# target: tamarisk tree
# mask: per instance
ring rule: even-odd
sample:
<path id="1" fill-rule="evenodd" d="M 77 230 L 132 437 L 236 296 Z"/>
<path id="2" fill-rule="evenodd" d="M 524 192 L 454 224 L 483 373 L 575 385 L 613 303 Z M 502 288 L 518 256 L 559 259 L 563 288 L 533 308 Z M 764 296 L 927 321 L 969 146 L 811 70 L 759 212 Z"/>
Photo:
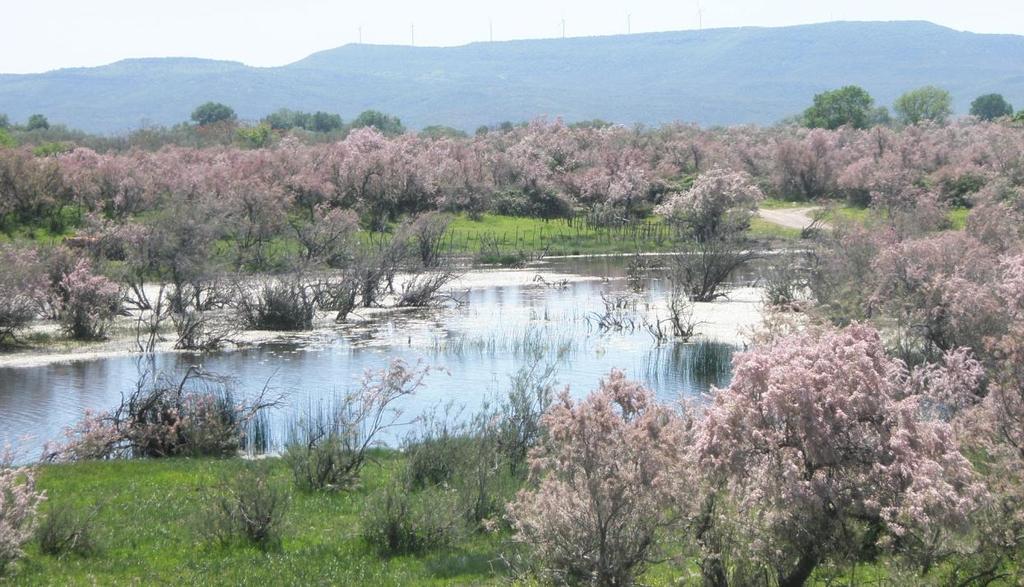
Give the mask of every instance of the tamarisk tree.
<path id="1" fill-rule="evenodd" d="M 826 562 L 871 560 L 883 547 L 914 563 L 921 572 L 931 569 L 947 552 L 943 541 L 947 533 L 963 527 L 984 492 L 975 479 L 970 463 L 960 454 L 950 424 L 928 416 L 937 396 L 928 391 L 933 387 L 947 396 L 978 381 L 977 363 L 957 356 L 944 365 L 927 367 L 927 371 L 908 372 L 902 363 L 887 356 L 878 333 L 868 326 L 856 324 L 838 331 L 800 333 L 736 357 L 733 384 L 717 392 L 697 433 L 695 444 L 698 467 L 720 483 L 723 498 L 735 508 L 739 534 L 747 538 L 748 557 L 775 574 L 779 586 L 803 585 L 818 566 Z"/>

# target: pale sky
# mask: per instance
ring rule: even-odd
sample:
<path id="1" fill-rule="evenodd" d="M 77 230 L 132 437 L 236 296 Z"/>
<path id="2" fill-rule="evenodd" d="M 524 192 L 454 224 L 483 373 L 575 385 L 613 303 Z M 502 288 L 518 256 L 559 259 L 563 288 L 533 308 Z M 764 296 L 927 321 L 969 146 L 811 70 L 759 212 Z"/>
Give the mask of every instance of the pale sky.
<path id="1" fill-rule="evenodd" d="M 232 60 L 256 66 L 285 65 L 317 51 L 359 41 L 361 27 L 363 43 L 410 44 L 413 30 L 416 46 L 448 46 L 488 40 L 492 27 L 494 40 L 561 37 L 563 18 L 567 36 L 587 36 L 645 32 L 741 26 L 779 26 L 838 20 L 927 20 L 959 30 L 987 33 L 1024 34 L 1024 9 L 1018 0 L 711 0 L 359 0 L 0 0 L 0 12 L 5 22 L 0 38 L 0 73 L 30 73 L 65 67 L 102 65 L 126 58 L 184 56 Z"/>

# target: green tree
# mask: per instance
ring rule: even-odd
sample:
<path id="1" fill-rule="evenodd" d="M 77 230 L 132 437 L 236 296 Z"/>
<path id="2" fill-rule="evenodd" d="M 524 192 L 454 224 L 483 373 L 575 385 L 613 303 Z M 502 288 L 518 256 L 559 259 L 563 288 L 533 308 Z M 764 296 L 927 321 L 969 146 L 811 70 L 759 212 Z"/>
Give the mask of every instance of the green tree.
<path id="1" fill-rule="evenodd" d="M 389 136 L 399 135 L 405 133 L 405 128 L 398 117 L 390 115 L 374 110 L 368 110 L 361 113 L 351 124 L 351 128 L 374 127 L 382 133 Z"/>
<path id="2" fill-rule="evenodd" d="M 0 129 L 6 129 L 10 127 L 9 117 L 5 114 L 0 113 Z"/>
<path id="3" fill-rule="evenodd" d="M 30 116 L 26 125 L 26 130 L 49 129 L 49 124 L 48 120 L 43 114 L 34 114 Z"/>
<path id="4" fill-rule="evenodd" d="M 980 96 L 971 103 L 970 114 L 986 121 L 1006 116 L 1011 116 L 1014 112 L 1013 108 L 1005 99 L 1001 94 L 992 93 Z"/>
<path id="5" fill-rule="evenodd" d="M 901 122 L 912 125 L 927 121 L 939 123 L 945 123 L 952 113 L 952 98 L 949 92 L 935 86 L 926 86 L 908 92 L 899 97 L 894 104 L 894 108 Z"/>
<path id="6" fill-rule="evenodd" d="M 812 106 L 804 112 L 804 122 L 807 127 L 816 128 L 836 129 L 843 126 L 849 126 L 860 129 L 866 128 L 870 125 L 874 106 L 874 100 L 867 91 L 860 87 L 852 85 L 848 85 L 838 89 L 825 92 L 815 95 Z"/>
<path id="7" fill-rule="evenodd" d="M 239 128 L 236 132 L 239 140 L 245 147 L 257 149 L 269 146 L 272 142 L 273 134 L 271 127 L 264 123 L 254 127 Z"/>
<path id="8" fill-rule="evenodd" d="M 282 130 L 289 130 L 296 127 L 305 128 L 308 124 L 307 118 L 310 116 L 306 113 L 282 108 L 264 117 L 261 122 L 268 125 L 273 129 Z"/>
<path id="9" fill-rule="evenodd" d="M 311 116 L 310 125 L 306 128 L 311 131 L 324 133 L 338 130 L 343 127 L 343 122 L 340 115 L 321 111 L 318 111 Z"/>
<path id="10" fill-rule="evenodd" d="M 0 148 L 8 148 L 15 147 L 17 143 L 13 137 L 8 133 L 6 129 L 0 127 Z"/>
<path id="11" fill-rule="evenodd" d="M 874 108 L 870 113 L 869 126 L 889 126 L 892 122 L 892 120 L 888 109 L 884 106 Z"/>
<path id="12" fill-rule="evenodd" d="M 191 120 L 200 126 L 204 126 L 225 121 L 233 121 L 237 118 L 233 109 L 225 104 L 214 102 L 207 102 L 196 108 L 191 115 Z"/>
<path id="13" fill-rule="evenodd" d="M 467 136 L 467 134 L 460 130 L 449 126 L 439 125 L 432 125 L 423 128 L 419 133 L 421 137 L 437 139 L 440 138 L 463 138 Z"/>

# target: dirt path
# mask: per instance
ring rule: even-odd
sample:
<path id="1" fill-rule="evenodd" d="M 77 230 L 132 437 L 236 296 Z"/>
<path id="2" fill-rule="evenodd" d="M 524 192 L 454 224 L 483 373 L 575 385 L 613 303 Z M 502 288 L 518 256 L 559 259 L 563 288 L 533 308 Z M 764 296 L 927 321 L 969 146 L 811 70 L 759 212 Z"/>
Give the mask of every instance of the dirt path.
<path id="1" fill-rule="evenodd" d="M 820 208 L 817 207 L 808 207 L 804 208 L 759 209 L 758 213 L 760 217 L 769 222 L 789 228 L 801 230 L 809 226 L 813 223 L 812 213 Z M 826 229 L 831 227 L 826 223 L 819 224 L 819 226 Z"/>

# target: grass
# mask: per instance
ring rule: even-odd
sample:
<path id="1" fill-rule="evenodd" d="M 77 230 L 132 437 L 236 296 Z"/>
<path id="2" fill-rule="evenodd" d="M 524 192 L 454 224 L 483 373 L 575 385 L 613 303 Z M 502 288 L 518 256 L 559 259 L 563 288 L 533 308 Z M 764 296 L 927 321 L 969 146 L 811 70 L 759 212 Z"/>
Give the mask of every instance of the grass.
<path id="1" fill-rule="evenodd" d="M 243 545 L 224 546 L 205 540 L 201 531 L 204 489 L 247 463 L 239 459 L 217 460 L 194 460 L 188 459 L 78 463 L 45 467 L 38 484 L 47 491 L 50 504 L 70 504 L 86 507 L 103 504 L 95 527 L 101 552 L 89 558 L 70 556 L 61 560 L 41 554 L 35 544 L 10 578 L 19 584 L 311 584 L 434 585 L 499 583 L 507 579 L 494 571 L 503 536 L 475 534 L 454 548 L 419 557 L 404 556 L 382 559 L 360 537 L 360 518 L 368 495 L 381 489 L 400 464 L 396 454 L 378 453 L 378 465 L 366 468 L 363 486 L 353 491 L 334 494 L 308 494 L 294 491 L 280 551 L 265 552 Z M 291 481 L 290 471 L 276 458 L 269 463 L 275 476 Z"/>
<path id="2" fill-rule="evenodd" d="M 870 208 L 854 206 L 844 203 L 825 211 L 824 220 L 827 222 L 843 221 L 864 224 L 871 220 L 873 212 Z M 966 225 L 966 220 L 971 210 L 965 208 L 951 208 L 947 215 L 950 227 L 955 230 L 963 230 Z"/>
<path id="3" fill-rule="evenodd" d="M 550 255 L 626 254 L 640 252 L 670 252 L 676 248 L 678 238 L 674 230 L 659 218 L 651 218 L 620 227 L 597 227 L 580 220 L 551 219 L 485 214 L 474 219 L 464 215 L 457 215 L 450 225 L 442 250 L 446 253 L 496 258 L 524 254 L 531 256 L 543 252 Z M 56 244 L 75 233 L 72 228 L 66 228 L 56 233 L 44 227 L 28 227 L 20 226 L 0 233 L 0 241 L 41 242 Z M 755 239 L 776 240 L 791 240 L 799 237 L 799 231 L 777 226 L 756 217 L 747 236 Z M 300 248 L 296 239 L 287 236 L 272 239 L 263 252 L 271 266 L 297 254 Z M 228 238 L 215 243 L 213 256 L 229 264 L 235 260 L 235 245 Z M 364 231 L 360 233 L 360 240 L 366 243 L 380 239 Z M 791 203 L 772 201 L 765 207 L 786 207 Z"/>
<path id="4" fill-rule="evenodd" d="M 219 481 L 251 464 L 241 459 L 177 459 L 88 462 L 42 466 L 38 484 L 48 495 L 42 510 L 63 505 L 90 509 L 100 506 L 93 528 L 99 552 L 87 557 L 69 555 L 60 559 L 41 553 L 38 544 L 29 545 L 26 556 L 0 579 L 22 585 L 62 585 L 77 584 L 127 585 L 152 584 L 257 585 L 327 584 L 350 585 L 498 585 L 513 582 L 501 561 L 511 539 L 508 529 L 492 534 L 468 533 L 454 546 L 422 555 L 382 556 L 362 539 L 360 522 L 370 501 L 404 470 L 403 454 L 379 449 L 363 473 L 361 485 L 351 491 L 334 493 L 305 493 L 293 490 L 280 548 L 266 551 L 239 543 L 224 545 L 209 540 L 202 531 L 205 492 Z M 641 585 L 691 585 L 698 575 L 696 561 L 670 559 L 652 566 L 640 579 Z M 820 584 L 826 575 L 854 584 L 869 578 L 875 584 L 884 584 L 887 577 L 883 565 L 859 565 L 853 569 L 824 566 L 810 584 Z M 290 485 L 292 475 L 283 460 L 269 459 L 263 462 L 275 479 Z"/>
<path id="5" fill-rule="evenodd" d="M 454 252 L 474 255 L 496 244 L 501 251 L 546 252 L 550 255 L 601 254 L 670 251 L 675 240 L 672 229 L 658 220 L 643 221 L 627 227 L 617 228 L 602 228 L 590 226 L 580 220 L 572 223 L 562 219 L 547 220 L 535 218 L 484 214 L 478 219 L 472 219 L 464 215 L 457 216 L 449 227 L 446 249 Z"/>
<path id="6" fill-rule="evenodd" d="M 749 237 L 759 240 L 796 240 L 801 238 L 801 230 L 794 228 L 782 226 L 766 220 L 760 217 L 754 217 L 751 221 L 750 226 L 747 233 Z"/>

